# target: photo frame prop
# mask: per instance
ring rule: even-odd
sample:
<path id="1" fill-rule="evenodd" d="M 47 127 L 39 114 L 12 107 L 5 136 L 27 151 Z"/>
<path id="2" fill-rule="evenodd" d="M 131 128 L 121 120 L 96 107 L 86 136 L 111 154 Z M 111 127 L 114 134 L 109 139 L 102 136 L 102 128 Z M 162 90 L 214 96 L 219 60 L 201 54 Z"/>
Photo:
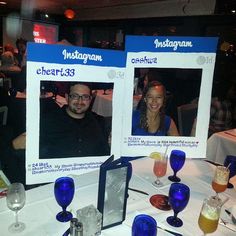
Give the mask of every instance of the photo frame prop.
<path id="1" fill-rule="evenodd" d="M 127 54 L 126 71 L 124 108 L 126 107 L 123 113 L 124 120 L 122 128 L 121 153 L 122 156 L 129 156 L 148 155 L 155 151 L 164 153 L 168 145 L 168 154 L 174 149 L 179 149 L 185 151 L 187 157 L 194 158 L 205 158 L 206 154 L 206 143 L 208 136 L 208 129 L 210 113 L 211 93 L 218 38 L 214 37 L 174 37 L 168 36 L 164 37 L 154 36 L 126 36 L 126 50 Z M 141 123 L 134 121 L 134 115 L 135 111 L 141 116 L 140 110 L 136 111 L 139 107 L 134 104 L 137 99 L 145 105 L 145 101 L 142 97 L 142 91 L 137 94 L 137 91 L 144 89 L 147 71 L 155 73 L 155 79 L 160 81 L 166 89 L 166 96 L 165 111 L 165 115 L 172 119 L 178 128 L 181 126 L 183 131 L 187 129 L 187 134 L 179 131 L 180 136 L 168 136 L 168 131 L 160 137 L 153 133 L 144 134 L 132 132 Z M 187 114 L 188 122 L 191 116 L 191 124 L 187 124 L 187 121 L 179 123 L 184 120 L 184 115 L 180 118 L 177 111 L 183 105 L 195 102 L 197 105 L 194 110 L 180 114 Z M 170 105 L 167 111 L 167 104 Z M 196 130 L 194 133 L 189 131 Z"/>
<path id="2" fill-rule="evenodd" d="M 123 98 L 122 94 L 125 74 L 125 53 L 121 51 L 110 50 L 79 47 L 63 45 L 55 45 L 27 43 L 27 76 L 26 127 L 26 184 L 32 184 L 52 182 L 57 178 L 63 175 L 64 176 L 71 174 L 77 175 L 98 169 L 103 162 L 113 153 L 115 158 L 119 158 L 120 150 L 120 146 L 122 113 L 121 109 L 123 102 Z M 86 156 L 65 155 L 60 156 L 61 152 L 53 152 L 53 155 L 47 153 L 41 152 L 40 146 L 41 118 L 42 110 L 40 105 L 43 96 L 45 98 L 45 88 L 41 84 L 60 83 L 70 83 L 72 82 L 83 82 L 96 84 L 99 83 L 108 85 L 112 84 L 112 91 L 105 91 L 108 87 L 95 89 L 95 93 L 98 97 L 99 92 L 102 92 L 101 97 L 105 99 L 109 97 L 109 105 L 111 109 L 109 117 L 111 120 L 111 141 L 110 152 L 106 155 L 98 155 L 94 154 Z M 51 112 L 51 103 L 49 108 L 43 110 L 45 116 Z M 53 96 L 51 100 L 55 99 L 58 104 L 63 104 L 63 101 L 57 101 L 58 96 Z M 66 139 L 60 138 L 61 146 Z M 96 137 L 96 133 L 92 130 L 92 137 Z M 66 123 L 59 126 L 66 127 Z M 84 146 L 89 148 L 89 144 Z M 67 129 L 72 131 L 76 129 L 74 129 Z M 61 107 L 57 106 L 58 110 Z"/>
<path id="3" fill-rule="evenodd" d="M 10 182 L 6 176 L 5 175 L 3 171 L 1 169 L 0 172 L 0 198 L 5 197 L 6 197 L 7 191 L 10 184 Z"/>
<path id="4" fill-rule="evenodd" d="M 113 160 L 113 155 L 109 159 L 100 166 L 99 184 L 98 195 L 98 201 L 97 206 L 98 210 L 102 213 L 103 217 L 102 218 L 102 229 L 104 229 L 120 224 L 125 220 L 127 199 L 128 193 L 128 185 L 130 173 L 129 174 L 131 164 L 129 162 L 125 162 L 120 159 Z"/>

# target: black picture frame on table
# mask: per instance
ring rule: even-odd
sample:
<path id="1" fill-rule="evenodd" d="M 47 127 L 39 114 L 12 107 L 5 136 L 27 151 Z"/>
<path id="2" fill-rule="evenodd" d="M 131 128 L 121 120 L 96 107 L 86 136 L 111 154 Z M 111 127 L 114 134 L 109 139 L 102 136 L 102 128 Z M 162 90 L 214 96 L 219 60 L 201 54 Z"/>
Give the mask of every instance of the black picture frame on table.
<path id="1" fill-rule="evenodd" d="M 114 156 L 112 156 L 104 162 L 100 167 L 99 183 L 97 208 L 102 214 L 102 229 L 109 228 L 121 224 L 125 220 L 126 210 L 128 191 L 128 168 L 130 163 L 121 162 L 121 159 L 114 160 Z"/>

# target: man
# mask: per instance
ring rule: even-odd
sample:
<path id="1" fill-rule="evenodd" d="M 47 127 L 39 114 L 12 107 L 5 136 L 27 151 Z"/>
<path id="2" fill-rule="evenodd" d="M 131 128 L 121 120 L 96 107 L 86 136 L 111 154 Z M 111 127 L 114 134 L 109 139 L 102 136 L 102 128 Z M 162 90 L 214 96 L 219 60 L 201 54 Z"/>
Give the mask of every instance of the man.
<path id="1" fill-rule="evenodd" d="M 65 96 L 68 105 L 60 109 L 56 109 L 56 110 L 47 114 L 42 114 L 40 121 L 40 158 L 54 158 L 84 156 L 95 156 L 110 155 L 109 151 L 108 138 L 106 134 L 104 118 L 90 111 L 90 106 L 92 99 L 92 92 L 88 84 L 84 83 L 72 83 L 68 92 Z"/>
<path id="2" fill-rule="evenodd" d="M 108 143 L 108 132 L 106 132 L 106 125 L 103 117 L 91 112 L 90 106 L 92 99 L 92 94 L 89 85 L 85 83 L 77 83 L 75 84 L 71 84 L 68 94 L 65 95 L 68 105 L 61 108 L 55 104 L 48 109 L 44 107 L 45 111 L 41 112 L 40 125 L 40 153 L 39 159 L 47 158 L 78 157 L 110 155 L 110 151 Z M 14 134 L 10 134 L 7 129 L 7 135 L 10 137 L 2 139 L 0 131 L 0 162 L 3 161 L 3 170 L 11 182 L 20 182 L 25 183 L 25 149 L 26 133 L 23 133 L 12 140 Z"/>
<path id="3" fill-rule="evenodd" d="M 21 72 L 21 68 L 16 65 L 15 64 L 14 60 L 14 56 L 11 51 L 8 51 L 4 52 L 1 56 L 1 62 L 0 71 L 4 73 L 6 76 L 7 77 L 14 73 L 19 73 Z"/>
<path id="4" fill-rule="evenodd" d="M 16 41 L 16 45 L 18 52 L 15 56 L 18 62 L 18 66 L 21 67 L 26 66 L 26 54 L 27 40 L 26 40 L 22 38 L 18 38 Z"/>

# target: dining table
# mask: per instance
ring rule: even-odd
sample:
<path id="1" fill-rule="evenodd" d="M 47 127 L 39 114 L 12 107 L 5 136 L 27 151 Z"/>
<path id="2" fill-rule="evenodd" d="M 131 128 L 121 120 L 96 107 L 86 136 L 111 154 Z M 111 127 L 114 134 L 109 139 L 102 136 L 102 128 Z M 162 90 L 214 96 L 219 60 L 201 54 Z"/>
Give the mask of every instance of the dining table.
<path id="1" fill-rule="evenodd" d="M 112 89 L 109 89 L 105 90 L 96 90 L 95 94 L 96 94 L 92 108 L 92 111 L 98 114 L 99 115 L 106 117 L 111 117 L 112 115 L 112 105 L 113 91 Z M 141 95 L 134 95 L 133 98 L 133 110 L 135 110 L 141 98 Z"/>
<path id="2" fill-rule="evenodd" d="M 215 133 L 208 138 L 207 143 L 207 147 L 206 156 L 207 160 L 215 162 L 220 164 L 224 164 L 224 161 L 227 155 L 235 156 L 236 159 L 236 129 L 231 129 L 229 130 L 223 131 Z"/>
<path id="3" fill-rule="evenodd" d="M 216 195 L 211 186 L 211 183 L 216 166 L 205 161 L 205 159 L 187 159 L 183 167 L 177 174 L 181 179 L 181 182 L 189 186 L 190 190 L 190 199 L 188 204 L 184 210 L 177 215 L 183 220 L 183 226 L 179 227 L 172 227 L 166 221 L 167 217 L 173 215 L 173 210 L 159 210 L 150 203 L 150 198 L 154 195 L 159 194 L 168 195 L 169 190 L 171 183 L 168 178 L 173 172 L 169 165 L 165 176 L 161 178 L 164 186 L 160 188 L 153 187 L 152 183 L 155 179 L 153 172 L 153 168 L 154 160 L 148 157 L 143 157 L 132 161 L 132 177 L 129 183 L 129 188 L 143 191 L 141 192 L 128 190 L 127 206 L 126 210 L 125 219 L 122 224 L 102 230 L 101 236 L 130 236 L 131 234 L 133 221 L 136 215 L 145 214 L 152 216 L 156 221 L 158 226 L 164 229 L 158 229 L 157 236 L 167 236 L 172 234 L 164 230 L 174 231 L 184 236 L 196 236 L 203 235 L 198 225 L 198 219 L 203 201 L 207 197 Z M 26 227 L 24 231 L 17 234 L 20 236 L 24 235 L 27 236 L 57 236 L 62 235 L 69 227 L 69 222 L 63 223 L 56 220 L 56 215 L 61 209 L 57 203 L 54 196 L 54 183 L 50 183 L 26 191 L 26 203 L 19 213 L 19 220 L 25 223 Z M 75 217 L 77 210 L 92 204 L 97 208 L 99 173 L 99 169 L 80 175 L 69 175 L 74 179 L 75 185 L 75 194 L 72 202 L 67 208 Z M 231 211 L 232 207 L 236 205 L 236 178 L 229 180 L 233 183 L 234 188 L 225 190 L 220 196 L 221 199 L 228 199 L 221 209 L 221 215 L 217 230 L 209 235 L 216 236 L 231 236 L 236 235 L 236 226 L 231 222 L 231 218 L 226 214 L 225 210 Z M 8 236 L 12 235 L 8 231 L 8 227 L 14 220 L 14 213 L 7 208 L 5 197 L 0 199 L 0 223 L 1 235 Z"/>
<path id="4" fill-rule="evenodd" d="M 101 89 L 97 90 L 96 91 L 95 95 L 96 94 L 92 108 L 92 111 L 104 117 L 111 117 L 112 115 L 112 104 L 113 90 L 111 89 L 103 90 Z"/>

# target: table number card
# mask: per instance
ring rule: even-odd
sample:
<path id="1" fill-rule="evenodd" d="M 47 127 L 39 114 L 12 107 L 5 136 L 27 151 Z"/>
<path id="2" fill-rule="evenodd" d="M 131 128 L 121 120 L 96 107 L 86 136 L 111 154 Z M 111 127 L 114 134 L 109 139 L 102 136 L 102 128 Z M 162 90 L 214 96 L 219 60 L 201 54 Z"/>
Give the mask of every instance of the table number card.
<path id="1" fill-rule="evenodd" d="M 128 193 L 128 182 L 130 174 L 130 162 L 124 162 L 120 159 L 113 160 L 113 155 L 109 159 L 100 166 L 99 186 L 98 195 L 98 204 L 97 208 L 103 214 L 102 221 L 102 229 L 104 229 L 120 224 L 125 220 L 127 199 Z"/>

